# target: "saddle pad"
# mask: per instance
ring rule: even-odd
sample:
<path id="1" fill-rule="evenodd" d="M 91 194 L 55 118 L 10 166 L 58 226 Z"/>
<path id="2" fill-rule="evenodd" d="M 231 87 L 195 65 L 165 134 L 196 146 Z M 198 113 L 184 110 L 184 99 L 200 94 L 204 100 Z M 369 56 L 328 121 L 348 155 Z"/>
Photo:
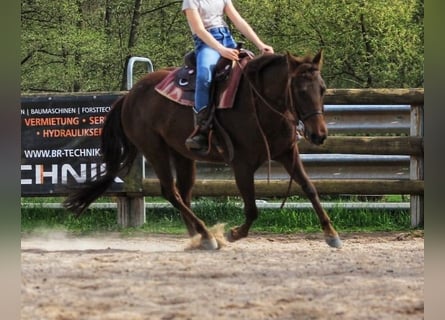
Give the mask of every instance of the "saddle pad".
<path id="1" fill-rule="evenodd" d="M 243 68 L 247 62 L 253 57 L 248 56 L 240 60 L 239 64 L 235 62 L 229 77 L 226 81 L 218 82 L 216 85 L 216 109 L 225 109 L 232 108 L 242 73 L 240 66 Z M 194 106 L 194 91 L 189 90 L 185 90 L 177 85 L 175 81 L 175 76 L 183 68 L 178 68 L 171 71 L 155 88 L 156 91 L 167 98 L 184 106 Z"/>
<path id="2" fill-rule="evenodd" d="M 194 91 L 187 90 L 187 91 L 180 87 L 176 85 L 175 80 L 176 75 L 182 68 L 177 68 L 169 72 L 169 73 L 160 83 L 155 86 L 155 90 L 162 95 L 169 99 L 182 105 L 189 106 L 194 106 Z"/>

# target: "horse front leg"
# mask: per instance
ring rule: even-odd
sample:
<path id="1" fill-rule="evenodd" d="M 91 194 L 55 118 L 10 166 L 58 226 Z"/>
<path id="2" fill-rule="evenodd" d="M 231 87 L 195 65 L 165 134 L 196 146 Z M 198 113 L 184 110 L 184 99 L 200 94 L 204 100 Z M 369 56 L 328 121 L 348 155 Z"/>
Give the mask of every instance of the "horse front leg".
<path id="1" fill-rule="evenodd" d="M 245 221 L 242 225 L 232 228 L 227 235 L 227 240 L 233 242 L 242 238 L 247 237 L 251 226 L 258 216 L 258 209 L 255 202 L 254 169 L 238 166 L 234 166 L 234 171 L 236 183 L 244 203 L 244 207 Z"/>
<path id="2" fill-rule="evenodd" d="M 310 201 L 318 217 L 324 234 L 325 240 L 330 247 L 341 248 L 342 243 L 337 232 L 333 226 L 331 221 L 328 215 L 322 206 L 316 188 L 310 180 L 304 168 L 296 145 L 289 152 L 276 159 L 275 160 L 283 164 L 283 165 L 294 181 L 298 183 Z"/>

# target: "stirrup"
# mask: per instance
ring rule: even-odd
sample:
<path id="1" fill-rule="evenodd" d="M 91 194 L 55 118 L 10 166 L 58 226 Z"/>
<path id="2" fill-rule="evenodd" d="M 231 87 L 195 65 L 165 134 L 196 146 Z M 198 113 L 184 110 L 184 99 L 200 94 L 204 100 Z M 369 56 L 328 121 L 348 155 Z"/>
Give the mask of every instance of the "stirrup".
<path id="1" fill-rule="evenodd" d="M 188 137 L 185 142 L 186 146 L 189 150 L 195 150 L 206 149 L 207 145 L 207 141 L 206 137 L 202 134 L 197 134 L 192 137 Z"/>
<path id="2" fill-rule="evenodd" d="M 213 130 L 211 130 L 206 133 L 200 133 L 199 131 L 199 127 L 196 127 L 195 129 L 190 136 L 186 139 L 185 144 L 186 148 L 190 151 L 205 155 L 209 154 L 211 149 L 211 141 Z M 198 140 L 201 139 L 201 141 Z"/>

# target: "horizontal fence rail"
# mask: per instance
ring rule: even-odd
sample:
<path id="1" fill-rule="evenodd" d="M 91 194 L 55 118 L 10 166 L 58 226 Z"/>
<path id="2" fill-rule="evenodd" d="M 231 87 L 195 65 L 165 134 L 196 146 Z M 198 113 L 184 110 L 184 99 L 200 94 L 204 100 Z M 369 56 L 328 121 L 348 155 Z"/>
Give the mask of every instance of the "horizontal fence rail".
<path id="1" fill-rule="evenodd" d="M 346 195 L 376 195 L 399 194 L 423 195 L 424 189 L 424 182 L 420 180 L 385 180 L 379 179 L 375 180 L 367 179 L 332 179 L 330 180 L 312 180 L 318 192 L 325 195 L 337 195 L 341 194 Z M 205 180 L 201 179 L 196 181 L 195 185 L 193 189 L 194 195 L 205 196 L 235 196 L 239 194 L 234 180 Z M 287 193 L 288 181 L 284 180 L 272 180 L 270 181 L 260 180 L 255 182 L 255 189 L 257 196 L 264 197 L 270 197 L 283 196 Z M 156 179 L 144 179 L 143 186 L 143 191 L 145 195 L 161 196 L 159 181 Z M 290 195 L 305 195 L 299 186 L 294 183 L 291 188 Z"/>
<path id="2" fill-rule="evenodd" d="M 409 179 L 410 156 L 361 155 L 333 154 L 302 154 L 301 156 L 306 171 L 311 179 L 337 179 L 341 178 L 350 179 Z M 219 179 L 226 180 L 235 178 L 231 168 L 227 165 L 203 162 L 197 163 L 197 179 Z M 271 178 L 288 180 L 289 176 L 285 169 L 278 163 L 271 161 Z M 258 169 L 255 175 L 255 180 L 268 180 L 268 166 L 264 165 Z M 156 177 L 150 166 L 146 166 L 146 178 L 150 178 L 155 179 Z"/>
<path id="3" fill-rule="evenodd" d="M 410 203 L 406 202 L 362 202 L 358 201 L 350 202 L 322 202 L 321 203 L 324 208 L 329 209 L 339 208 L 346 209 L 359 209 L 378 210 L 387 209 L 391 210 L 404 209 L 410 209 Z M 62 203 L 42 203 L 22 202 L 21 206 L 24 208 L 33 209 L 40 208 L 63 209 Z M 281 203 L 271 202 L 260 199 L 256 201 L 257 207 L 261 209 L 277 209 L 281 207 Z M 305 202 L 286 202 L 282 208 L 301 209 L 311 209 L 312 207 L 311 203 Z M 99 209 L 117 209 L 118 205 L 116 203 L 108 202 L 98 202 L 90 205 L 90 208 Z M 145 209 L 172 208 L 170 204 L 166 202 L 148 202 L 145 205 Z M 236 202 L 233 204 L 243 207 L 242 202 Z M 196 206 L 196 202 L 191 202 L 192 207 Z"/>
<path id="4" fill-rule="evenodd" d="M 409 134 L 410 130 L 410 105 L 325 105 L 325 118 L 330 134 L 377 134 L 382 133 Z"/>

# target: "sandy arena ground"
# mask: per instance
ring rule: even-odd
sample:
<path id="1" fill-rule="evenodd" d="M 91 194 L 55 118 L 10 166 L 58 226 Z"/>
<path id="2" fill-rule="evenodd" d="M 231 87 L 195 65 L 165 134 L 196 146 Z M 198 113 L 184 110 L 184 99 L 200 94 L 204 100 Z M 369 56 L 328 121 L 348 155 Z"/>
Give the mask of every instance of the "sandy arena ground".
<path id="1" fill-rule="evenodd" d="M 139 237 L 124 237 L 117 235 L 78 237 L 57 234 L 22 237 L 22 298 L 21 319 L 69 320 L 92 319 L 96 320 L 183 319 L 246 319 L 250 320 L 273 319 L 391 319 L 424 319 L 424 243 L 423 232 L 413 233 L 343 234 L 344 247 L 340 249 L 332 249 L 325 244 L 321 235 L 268 235 L 252 234 L 247 238 L 213 252 L 184 250 L 190 242 L 185 236 L 154 235 Z"/>

